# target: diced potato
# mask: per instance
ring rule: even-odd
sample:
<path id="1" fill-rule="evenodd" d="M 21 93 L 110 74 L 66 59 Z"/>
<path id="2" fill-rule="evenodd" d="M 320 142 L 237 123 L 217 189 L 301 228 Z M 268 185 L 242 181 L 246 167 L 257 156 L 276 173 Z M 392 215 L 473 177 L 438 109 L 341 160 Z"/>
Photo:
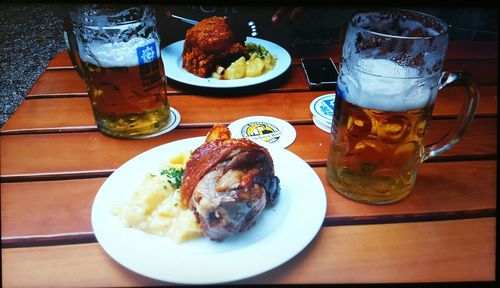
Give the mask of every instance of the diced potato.
<path id="1" fill-rule="evenodd" d="M 169 160 L 169 164 L 173 166 L 177 169 L 181 168 L 186 165 L 188 158 L 189 160 L 190 153 L 182 153 Z M 177 165 L 182 165 L 182 167 L 177 168 L 176 164 Z"/>
<path id="2" fill-rule="evenodd" d="M 183 242 L 188 240 L 197 238 L 201 236 L 203 236 L 202 235 L 199 229 L 196 231 L 182 231 L 182 233 L 177 233 L 172 236 L 173 240 L 178 243 Z"/>
<path id="3" fill-rule="evenodd" d="M 264 71 L 265 67 L 265 63 L 263 59 L 256 57 L 254 57 L 247 61 L 245 76 L 250 77 L 256 77 L 262 75 Z"/>
<path id="4" fill-rule="evenodd" d="M 228 80 L 233 79 L 239 79 L 244 77 L 245 75 L 246 65 L 246 61 L 244 57 L 242 56 L 237 60 L 232 63 L 225 71 L 223 75 L 223 78 Z"/>
<path id="5" fill-rule="evenodd" d="M 172 219 L 170 218 L 156 217 L 148 217 L 147 221 L 142 222 L 138 227 L 139 228 L 149 233 L 155 234 L 158 235 L 167 235 L 170 231 L 172 223 Z"/>
<path id="6" fill-rule="evenodd" d="M 218 79 L 221 79 L 225 69 L 221 66 L 217 66 L 215 71 L 211 74 L 211 77 Z"/>
<path id="7" fill-rule="evenodd" d="M 175 201 L 164 201 L 157 209 L 157 214 L 162 217 L 173 218 L 177 217 L 179 214 L 181 209 L 177 208 Z"/>
<path id="8" fill-rule="evenodd" d="M 113 210 L 113 214 L 118 216 L 122 216 L 121 219 L 125 226 L 130 227 L 135 226 L 144 221 L 146 217 L 144 207 L 134 204 L 130 203 L 132 204 L 127 204 L 122 206 L 116 207 Z"/>
<path id="9" fill-rule="evenodd" d="M 186 210 L 182 210 L 180 214 L 176 219 L 177 223 L 176 222 L 175 226 L 180 228 L 175 230 L 177 231 L 173 231 L 172 239 L 177 242 L 180 242 L 199 237 L 202 235 L 201 230 L 192 212 Z"/>
<path id="10" fill-rule="evenodd" d="M 201 229 L 190 209 L 182 209 L 180 203 L 180 191 L 167 181 L 171 180 L 162 172 L 173 167 L 176 169 L 184 169 L 185 165 L 189 158 L 191 151 L 187 152 L 177 155 L 168 161 L 160 165 L 155 173 L 150 173 L 145 177 L 141 187 L 135 192 L 132 198 L 129 202 L 113 207 L 111 213 L 119 217 L 125 226 L 136 228 L 148 233 L 169 237 L 176 242 L 182 242 L 202 235 Z"/>
<path id="11" fill-rule="evenodd" d="M 215 72 L 220 75 L 222 74 L 225 69 L 223 69 L 225 68 L 221 66 L 217 66 L 216 69 L 216 71 Z"/>
<path id="12" fill-rule="evenodd" d="M 244 57 L 241 57 L 232 63 L 231 63 L 229 67 L 225 69 L 223 67 L 217 66 L 216 70 L 210 76 L 216 79 L 223 79 L 227 80 L 236 79 L 240 79 L 246 77 L 257 77 L 274 69 L 276 62 L 276 57 L 272 55 L 261 45 L 253 43 L 246 43 L 246 44 L 250 57 L 247 61 Z"/>
<path id="13" fill-rule="evenodd" d="M 265 67 L 265 71 L 269 71 L 273 69 L 275 67 L 276 63 L 276 58 L 271 55 L 272 54 L 267 54 L 265 58 L 264 59 Z"/>
<path id="14" fill-rule="evenodd" d="M 144 205 L 146 214 L 151 214 L 156 207 L 167 197 L 166 193 L 163 193 L 163 191 L 159 190 L 155 191 L 154 191 L 147 196 L 144 200 Z"/>

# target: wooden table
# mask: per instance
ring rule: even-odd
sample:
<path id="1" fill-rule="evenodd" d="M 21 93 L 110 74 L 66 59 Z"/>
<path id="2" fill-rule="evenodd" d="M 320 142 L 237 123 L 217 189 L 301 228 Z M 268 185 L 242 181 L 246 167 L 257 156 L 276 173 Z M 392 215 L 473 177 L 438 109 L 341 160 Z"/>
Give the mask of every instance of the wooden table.
<path id="1" fill-rule="evenodd" d="M 495 281 L 497 152 L 497 42 L 451 42 L 445 68 L 468 71 L 478 83 L 481 96 L 476 116 L 470 128 L 456 147 L 421 166 L 416 185 L 411 195 L 399 203 L 381 206 L 364 205 L 347 199 L 333 190 L 326 181 L 325 167 L 330 135 L 313 125 L 309 109 L 310 101 L 329 91 L 309 91 L 299 61 L 300 57 L 328 55 L 338 64 L 340 51 L 338 46 L 311 54 L 303 52 L 292 53 L 293 61 L 290 71 L 282 81 L 264 90 L 244 94 L 236 93 L 222 97 L 191 92 L 169 83 L 169 101 L 182 115 L 180 126 L 167 134 L 147 140 L 123 140 L 106 137 L 97 131 L 84 84 L 71 65 L 66 52 L 58 53 L 34 85 L 26 98 L 1 131 L 1 189 L 2 283 L 4 287 L 15 286 L 145 286 L 162 284 L 129 271 L 115 262 L 103 251 L 93 235 L 90 219 L 91 208 L 96 192 L 109 175 L 123 163 L 134 156 L 158 145 L 185 138 L 205 135 L 214 122 L 229 123 L 242 117 L 259 114 L 278 117 L 292 123 L 297 132 L 297 140 L 288 148 L 310 164 L 323 182 L 327 195 L 327 213 L 324 223 L 317 236 L 300 254 L 275 269 L 249 279 L 244 279 L 240 283 L 359 283 Z M 442 90 L 438 96 L 428 137 L 429 142 L 441 135 L 451 126 L 462 102 L 463 89 L 454 85 Z"/>

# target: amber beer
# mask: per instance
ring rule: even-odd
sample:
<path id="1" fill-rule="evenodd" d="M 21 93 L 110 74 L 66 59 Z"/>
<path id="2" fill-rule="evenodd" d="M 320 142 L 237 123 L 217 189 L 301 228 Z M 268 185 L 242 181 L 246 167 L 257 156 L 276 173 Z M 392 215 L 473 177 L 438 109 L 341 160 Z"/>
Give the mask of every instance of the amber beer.
<path id="1" fill-rule="evenodd" d="M 332 132 L 332 139 L 328 161 L 328 178 L 332 186 L 338 191 L 351 198 L 372 203 L 387 203 L 397 201 L 410 193 L 420 164 L 420 153 L 423 148 L 423 140 L 432 112 L 432 106 L 401 112 L 389 112 L 359 107 L 348 102 L 339 95 L 336 99 L 335 107 L 343 107 L 334 116 L 335 128 Z"/>
<path id="2" fill-rule="evenodd" d="M 112 136 L 123 137 L 146 135 L 154 133 L 167 125 L 169 118 L 169 106 L 167 98 L 166 87 L 162 72 L 161 60 L 158 59 L 150 63 L 131 67 L 101 67 L 81 61 L 89 81 L 87 81 L 90 97 L 98 127 L 102 132 Z"/>
<path id="3" fill-rule="evenodd" d="M 110 50 L 103 47 L 94 47 L 93 55 L 96 59 L 88 57 L 82 60 L 82 70 L 87 84 L 96 121 L 101 132 L 116 137 L 130 137 L 154 134 L 167 125 L 170 111 L 166 91 L 166 85 L 161 58 L 157 58 L 145 63 L 141 63 L 136 60 L 135 47 L 122 47 L 116 51 Z M 116 59 L 115 55 L 121 55 L 120 60 Z M 150 53 L 159 53 L 149 49 Z"/>
<path id="4" fill-rule="evenodd" d="M 337 191 L 350 198 L 364 202 L 381 204 L 397 201 L 409 194 L 413 186 L 424 149 L 423 140 L 432 114 L 434 98 L 438 88 L 427 85 L 421 85 L 422 79 L 411 78 L 406 80 L 379 77 L 359 72 L 349 74 L 350 70 L 344 67 L 344 73 L 339 81 L 332 124 L 331 143 L 327 164 L 328 180 Z M 377 65 L 384 69 L 394 69 L 387 60 L 374 60 L 372 65 Z"/>
<path id="5" fill-rule="evenodd" d="M 409 194 L 416 180 L 418 169 L 421 163 L 450 149 L 459 141 L 473 118 L 479 97 L 476 85 L 465 73 L 456 71 L 443 71 L 448 40 L 448 25 L 436 17 L 416 11 L 398 9 L 378 10 L 380 9 L 363 11 L 355 14 L 347 26 L 340 65 L 331 134 L 331 141 L 327 163 L 327 172 L 330 185 L 338 192 L 352 199 L 369 204 L 381 204 L 395 202 Z M 466 91 L 463 105 L 459 114 L 456 125 L 452 125 L 447 133 L 431 144 L 423 145 L 438 90 L 455 81 L 462 83 Z"/>
<path id="6" fill-rule="evenodd" d="M 166 80 L 160 53 L 160 40 L 156 25 L 156 19 L 152 7 L 143 5 L 97 4 L 83 4 L 76 6 L 69 10 L 64 23 L 65 37 L 72 62 L 79 74 L 86 82 L 97 126 L 100 131 L 107 135 L 123 138 L 137 138 L 152 137 L 167 131 L 170 113 L 170 109 L 167 97 Z"/>

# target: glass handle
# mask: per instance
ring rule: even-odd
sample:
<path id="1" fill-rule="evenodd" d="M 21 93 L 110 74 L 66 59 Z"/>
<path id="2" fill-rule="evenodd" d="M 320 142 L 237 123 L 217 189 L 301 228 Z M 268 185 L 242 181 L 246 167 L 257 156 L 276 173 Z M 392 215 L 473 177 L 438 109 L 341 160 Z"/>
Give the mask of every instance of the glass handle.
<path id="1" fill-rule="evenodd" d="M 421 161 L 425 161 L 430 158 L 434 157 L 450 149 L 461 139 L 472 120 L 473 120 L 479 99 L 479 92 L 475 83 L 465 72 L 456 71 L 454 72 L 444 72 L 441 81 L 439 89 L 441 89 L 451 83 L 457 81 L 463 85 L 465 89 L 465 98 L 460 113 L 457 118 L 457 124 L 453 129 L 449 131 L 440 139 L 434 143 L 425 146 L 424 154 Z"/>
<path id="2" fill-rule="evenodd" d="M 73 29 L 73 25 L 72 25 L 68 15 L 64 20 L 64 36 L 65 40 L 68 50 L 68 54 L 73 66 L 81 78 L 85 79 L 85 78 L 82 71 L 81 66 L 80 58 L 78 52 L 78 47 Z"/>

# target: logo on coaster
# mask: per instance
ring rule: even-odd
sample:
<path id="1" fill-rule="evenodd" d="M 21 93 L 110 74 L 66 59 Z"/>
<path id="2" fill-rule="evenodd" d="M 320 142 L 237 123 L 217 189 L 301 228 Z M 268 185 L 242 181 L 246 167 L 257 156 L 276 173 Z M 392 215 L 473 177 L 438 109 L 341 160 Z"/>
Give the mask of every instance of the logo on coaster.
<path id="1" fill-rule="evenodd" d="M 320 96 L 313 100 L 310 105 L 310 110 L 313 115 L 326 121 L 330 123 L 331 123 L 332 120 L 335 103 L 335 94 L 331 93 L 332 94 L 328 94 Z"/>
<path id="2" fill-rule="evenodd" d="M 235 138 L 245 138 L 255 142 L 260 145 L 272 145 L 285 148 L 292 144 L 296 137 L 296 132 L 293 126 L 289 123 L 281 119 L 269 116 L 250 116 L 236 120 L 227 126 Z"/>
<path id="3" fill-rule="evenodd" d="M 251 122 L 244 125 L 241 129 L 241 135 L 246 138 L 249 138 L 253 140 L 258 140 L 263 141 L 268 143 L 272 143 L 277 142 L 281 135 L 281 131 L 274 125 L 270 123 L 261 121 L 257 121 L 255 122 Z"/>
<path id="4" fill-rule="evenodd" d="M 328 99 L 324 99 L 323 98 L 322 103 L 327 106 L 326 107 L 322 105 L 320 109 L 327 115 L 329 116 L 333 116 L 334 104 L 334 99 L 330 99 L 332 98 Z"/>

